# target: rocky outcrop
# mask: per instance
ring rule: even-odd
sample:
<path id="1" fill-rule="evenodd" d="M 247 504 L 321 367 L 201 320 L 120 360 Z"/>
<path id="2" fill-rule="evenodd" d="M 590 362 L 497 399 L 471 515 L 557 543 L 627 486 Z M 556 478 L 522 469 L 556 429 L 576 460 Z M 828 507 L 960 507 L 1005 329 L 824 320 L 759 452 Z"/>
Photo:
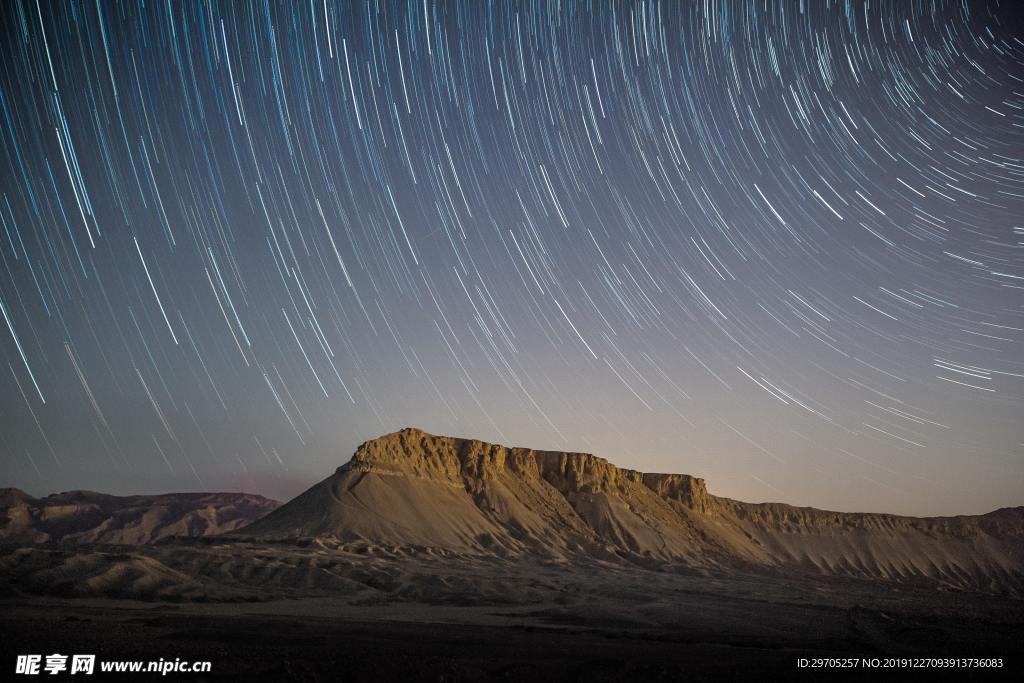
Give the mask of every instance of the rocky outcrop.
<path id="1" fill-rule="evenodd" d="M 541 451 L 521 448 L 511 448 L 476 440 L 432 435 L 415 428 L 408 428 L 361 444 L 349 462 L 337 469 L 339 473 L 353 471 L 409 476 L 456 485 L 472 485 L 473 481 L 496 477 L 499 473 L 510 472 L 528 479 L 543 480 L 562 493 L 596 493 L 622 490 L 627 485 L 644 485 L 660 496 L 706 512 L 710 510 L 710 499 L 703 479 L 680 474 L 643 473 L 629 469 L 619 468 L 600 457 L 585 453 Z"/>

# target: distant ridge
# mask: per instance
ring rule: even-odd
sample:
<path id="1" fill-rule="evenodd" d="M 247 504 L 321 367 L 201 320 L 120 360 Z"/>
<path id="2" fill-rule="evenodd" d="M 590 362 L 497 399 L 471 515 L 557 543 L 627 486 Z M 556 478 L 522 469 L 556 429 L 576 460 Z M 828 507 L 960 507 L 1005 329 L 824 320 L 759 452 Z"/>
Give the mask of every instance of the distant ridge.
<path id="1" fill-rule="evenodd" d="M 361 444 L 349 462 L 309 490 L 234 534 L 268 540 L 314 538 L 366 543 L 388 548 L 509 558 L 529 554 L 564 560 L 626 561 L 669 568 L 759 568 L 898 581 L 937 583 L 948 588 L 1024 594 L 1024 507 L 1007 508 L 979 516 L 916 518 L 886 514 L 833 512 L 776 503 L 750 504 L 708 494 L 704 480 L 684 474 L 654 474 L 619 468 L 595 455 L 513 448 L 467 439 L 439 436 L 409 428 Z"/>
<path id="2" fill-rule="evenodd" d="M 51 542 L 76 543 L 145 544 L 176 536 L 198 537 L 222 533 L 236 529 L 255 520 L 280 505 L 278 501 L 247 493 L 177 493 L 153 495 L 115 496 L 88 491 L 70 491 L 37 498 L 15 488 L 0 489 L 0 543 L 44 543 Z"/>

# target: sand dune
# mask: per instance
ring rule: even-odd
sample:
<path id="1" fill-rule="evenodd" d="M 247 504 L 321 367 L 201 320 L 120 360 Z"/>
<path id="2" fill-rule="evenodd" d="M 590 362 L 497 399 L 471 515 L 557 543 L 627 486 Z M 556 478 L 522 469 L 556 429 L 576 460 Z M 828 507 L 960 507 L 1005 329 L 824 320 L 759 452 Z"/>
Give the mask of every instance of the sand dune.
<path id="1" fill-rule="evenodd" d="M 227 532 L 249 523 L 277 507 L 280 503 L 257 495 L 242 493 L 186 493 L 145 496 L 114 496 L 87 491 L 74 491 L 55 494 L 37 499 L 17 489 L 0 489 L 0 543 L 44 543 L 48 542 L 129 544 L 150 543 L 174 536 L 196 537 Z"/>
<path id="2" fill-rule="evenodd" d="M 348 463 L 298 497 L 250 525 L 234 532 L 236 536 L 271 540 L 317 538 L 343 543 L 362 542 L 385 548 L 443 551 L 481 557 L 539 556 L 563 561 L 583 557 L 599 561 L 620 561 L 665 568 L 798 570 L 805 573 L 943 585 L 951 588 L 1019 594 L 1024 592 L 1024 508 L 1003 509 L 984 515 L 941 518 L 916 518 L 874 513 L 839 513 L 774 503 L 750 504 L 710 495 L 702 479 L 680 474 L 650 474 L 619 468 L 591 454 L 538 451 L 433 435 L 414 429 L 407 429 L 363 443 Z"/>

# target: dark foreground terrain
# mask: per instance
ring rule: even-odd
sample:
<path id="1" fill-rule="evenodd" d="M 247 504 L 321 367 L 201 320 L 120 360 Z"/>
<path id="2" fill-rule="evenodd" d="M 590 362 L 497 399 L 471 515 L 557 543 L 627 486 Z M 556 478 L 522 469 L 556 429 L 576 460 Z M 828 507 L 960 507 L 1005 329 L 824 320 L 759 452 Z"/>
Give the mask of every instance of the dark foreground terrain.
<path id="1" fill-rule="evenodd" d="M 684 625 L 660 628 L 605 620 L 543 618 L 508 619 L 506 625 L 430 621 L 434 618 L 453 619 L 457 614 L 423 614 L 424 621 L 397 621 L 384 609 L 379 619 L 301 615 L 297 605 L 282 606 L 280 615 L 239 606 L 223 611 L 191 606 L 116 605 L 100 602 L 7 601 L 2 604 L 3 660 L 12 672 L 16 654 L 95 653 L 98 660 L 172 660 L 176 658 L 212 661 L 211 674 L 171 674 L 169 680 L 327 681 L 332 680 L 375 681 L 575 680 L 584 681 L 653 680 L 716 680 L 754 677 L 819 679 L 838 676 L 862 678 L 927 676 L 932 678 L 1012 680 L 1019 675 L 1023 627 L 945 618 L 897 618 L 869 609 L 834 610 L 794 605 L 785 608 L 760 606 L 760 615 L 790 621 L 794 630 L 773 632 L 771 628 L 738 633 Z M 1004 668 L 971 671 L 903 670 L 800 670 L 797 658 L 827 658 L 948 657 L 1004 657 Z M 96 674 L 99 679 L 137 679 L 137 674 Z M 500 610 L 479 615 L 505 621 Z"/>
<path id="2" fill-rule="evenodd" d="M 1021 601 L 979 594 L 898 587 L 879 588 L 875 582 L 761 575 L 688 575 L 635 569 L 470 562 L 459 558 L 351 558 L 346 573 L 359 584 L 345 596 L 312 588 L 268 592 L 236 602 L 178 602 L 28 595 L 17 588 L 0 601 L 0 647 L 4 669 L 13 672 L 16 654 L 97 654 L 97 660 L 210 660 L 210 674 L 174 673 L 151 680 L 382 681 L 574 680 L 578 681 L 860 679 L 1020 680 L 1024 626 Z M 1002 669 L 947 670 L 865 669 L 863 659 L 950 657 L 1003 658 Z M 798 669 L 799 658 L 857 658 L 857 669 Z M 66 675 L 62 680 L 138 680 L 138 674 Z M 409 585 L 433 585 L 410 600 L 401 596 Z M 237 558 L 237 549 L 215 544 L 206 549 Z M 176 553 L 187 558 L 190 551 L 184 544 Z"/>

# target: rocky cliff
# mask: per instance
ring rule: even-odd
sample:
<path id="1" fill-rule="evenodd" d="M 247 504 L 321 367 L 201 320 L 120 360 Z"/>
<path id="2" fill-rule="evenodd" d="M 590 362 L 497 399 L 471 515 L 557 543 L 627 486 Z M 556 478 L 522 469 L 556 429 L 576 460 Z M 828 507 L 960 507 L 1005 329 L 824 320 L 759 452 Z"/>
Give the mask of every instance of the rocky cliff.
<path id="1" fill-rule="evenodd" d="M 533 554 L 560 560 L 626 561 L 670 568 L 760 568 L 890 580 L 934 582 L 948 587 L 1019 592 L 1024 588 L 1024 508 L 1003 509 L 986 515 L 942 518 L 916 518 L 882 514 L 832 512 L 779 504 L 750 504 L 709 495 L 704 480 L 683 474 L 644 473 L 617 467 L 596 455 L 513 448 L 473 440 L 431 435 L 416 429 L 406 429 L 363 443 L 347 464 L 300 496 L 236 534 L 275 539 L 312 537 L 410 550 L 505 557 Z"/>

